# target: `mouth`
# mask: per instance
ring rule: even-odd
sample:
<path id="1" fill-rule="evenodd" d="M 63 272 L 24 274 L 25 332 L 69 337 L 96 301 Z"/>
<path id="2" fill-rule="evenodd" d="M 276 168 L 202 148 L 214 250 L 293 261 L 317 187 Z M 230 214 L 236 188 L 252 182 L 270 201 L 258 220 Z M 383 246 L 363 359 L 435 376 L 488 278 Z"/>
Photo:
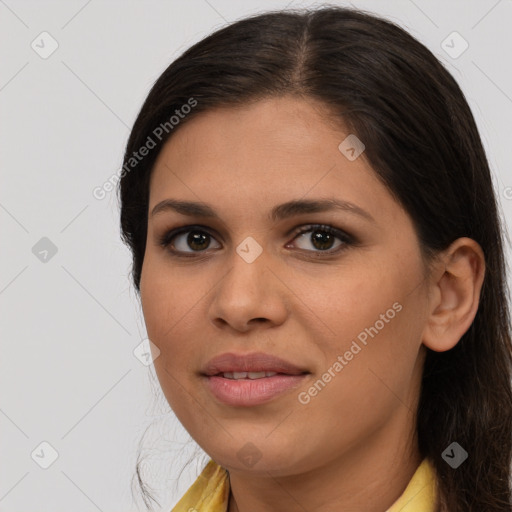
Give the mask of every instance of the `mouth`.
<path id="1" fill-rule="evenodd" d="M 289 376 L 293 375 L 279 372 L 271 371 L 262 371 L 254 372 L 256 371 L 246 372 L 221 372 L 211 376 L 222 377 L 227 379 L 238 380 L 254 380 L 272 377 L 276 375 L 285 375 Z M 308 372 L 304 372 L 299 375 L 307 373 Z"/>
<path id="2" fill-rule="evenodd" d="M 310 374 L 306 372 L 294 375 L 274 372 L 222 372 L 215 375 L 203 376 L 204 382 L 208 390 L 211 394 L 220 404 L 235 407 L 252 407 L 272 401 L 303 384 Z"/>
<path id="3" fill-rule="evenodd" d="M 267 403 L 285 395 L 304 383 L 311 373 L 306 368 L 269 354 L 259 352 L 246 354 L 225 353 L 213 358 L 202 368 L 201 376 L 206 387 L 211 395 L 219 404 L 234 407 L 251 407 Z"/>
<path id="4" fill-rule="evenodd" d="M 202 369 L 201 373 L 208 377 L 217 376 L 221 376 L 228 379 L 249 379 L 253 380 L 272 377 L 278 374 L 291 376 L 301 375 L 305 373 L 310 373 L 307 369 L 302 368 L 297 365 L 273 355 L 258 352 L 246 354 L 225 353 L 212 358 Z"/>

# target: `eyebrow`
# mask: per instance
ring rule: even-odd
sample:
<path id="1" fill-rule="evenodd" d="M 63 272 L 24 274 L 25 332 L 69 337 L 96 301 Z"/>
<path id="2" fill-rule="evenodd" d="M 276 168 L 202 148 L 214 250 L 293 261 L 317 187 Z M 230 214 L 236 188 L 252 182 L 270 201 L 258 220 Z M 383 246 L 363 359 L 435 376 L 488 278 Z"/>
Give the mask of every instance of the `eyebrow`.
<path id="1" fill-rule="evenodd" d="M 354 204 L 349 202 L 336 199 L 328 199 L 306 200 L 293 200 L 273 207 L 269 215 L 269 220 L 274 222 L 298 215 L 340 210 L 360 216 L 371 222 L 376 222 L 371 214 Z M 153 209 L 151 213 L 151 217 L 163 212 L 173 211 L 186 216 L 193 216 L 219 219 L 219 216 L 211 206 L 206 203 L 171 199 L 167 199 L 158 203 Z"/>

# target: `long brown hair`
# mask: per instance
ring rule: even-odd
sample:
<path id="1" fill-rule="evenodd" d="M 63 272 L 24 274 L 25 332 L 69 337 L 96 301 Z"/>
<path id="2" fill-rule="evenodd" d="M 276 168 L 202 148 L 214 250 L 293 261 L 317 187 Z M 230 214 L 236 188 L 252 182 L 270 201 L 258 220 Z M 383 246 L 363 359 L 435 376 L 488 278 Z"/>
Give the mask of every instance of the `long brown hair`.
<path id="1" fill-rule="evenodd" d="M 365 155 L 376 173 L 413 220 L 422 251 L 428 261 L 458 237 L 469 237 L 481 244 L 486 260 L 486 272 L 477 313 L 472 325 L 453 349 L 439 353 L 427 349 L 417 420 L 420 453 L 432 462 L 438 482 L 438 512 L 512 512 L 511 495 L 512 421 L 512 349 L 502 226 L 489 167 L 472 113 L 457 82 L 429 50 L 400 27 L 374 15 L 351 9 L 330 6 L 313 10 L 273 11 L 239 20 L 215 32 L 189 48 L 166 69 L 153 86 L 135 122 L 127 144 L 119 190 L 122 238 L 133 254 L 132 278 L 138 293 L 146 240 L 150 173 L 161 146 L 181 126 L 195 116 L 212 108 L 242 105 L 262 98 L 293 94 L 322 101 L 332 111 L 332 119 L 343 123 L 366 144 Z M 468 452 L 468 459 L 454 470 L 441 455 L 454 440 Z M 137 165 L 130 168 L 132 154 L 148 143 L 149 136 L 156 145 Z M 177 109 L 182 114 L 176 124 L 168 122 Z M 194 108 L 181 109 L 194 98 Z"/>

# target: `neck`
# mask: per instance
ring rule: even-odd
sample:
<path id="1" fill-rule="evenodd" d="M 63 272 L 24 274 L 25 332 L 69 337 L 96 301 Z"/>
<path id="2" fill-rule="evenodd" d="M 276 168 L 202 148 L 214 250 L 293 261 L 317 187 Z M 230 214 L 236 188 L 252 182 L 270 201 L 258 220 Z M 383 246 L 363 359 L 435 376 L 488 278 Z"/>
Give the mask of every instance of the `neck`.
<path id="1" fill-rule="evenodd" d="M 398 409 L 397 416 L 377 432 L 373 432 L 343 454 L 330 460 L 322 466 L 291 475 L 272 476 L 272 471 L 266 472 L 267 476 L 255 476 L 248 472 L 230 470 L 230 493 L 228 512 L 275 512 L 285 510 L 292 512 L 303 512 L 308 509 L 323 512 L 335 510 L 348 510 L 362 512 L 385 512 L 402 495 L 410 480 L 421 462 L 415 431 L 411 434 L 411 411 L 403 407 Z M 407 416 L 410 421 L 404 421 Z"/>

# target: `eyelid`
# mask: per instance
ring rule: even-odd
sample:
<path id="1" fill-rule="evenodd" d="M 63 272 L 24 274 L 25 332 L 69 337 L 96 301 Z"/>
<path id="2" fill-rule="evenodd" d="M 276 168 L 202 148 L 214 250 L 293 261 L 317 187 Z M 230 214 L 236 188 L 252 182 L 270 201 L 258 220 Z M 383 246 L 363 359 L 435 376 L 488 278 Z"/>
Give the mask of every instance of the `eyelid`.
<path id="1" fill-rule="evenodd" d="M 344 230 L 328 224 L 314 223 L 303 224 L 286 233 L 287 238 L 291 236 L 292 238 L 288 244 L 293 241 L 301 235 L 311 231 L 324 231 L 330 233 L 342 242 L 341 246 L 334 250 L 330 249 L 323 251 L 319 250 L 315 251 L 314 250 L 298 249 L 298 251 L 318 255 L 324 254 L 326 256 L 338 254 L 351 245 L 357 245 L 358 241 L 355 237 L 348 233 Z M 193 231 L 197 231 L 206 233 L 211 237 L 218 241 L 215 235 L 211 234 L 214 230 L 206 226 L 197 224 L 191 225 L 188 224 L 164 231 L 163 235 L 158 236 L 158 245 L 168 250 L 173 256 L 180 257 L 199 257 L 209 252 L 209 250 L 199 251 L 179 251 L 168 248 L 176 237 L 182 234 Z"/>
<path id="2" fill-rule="evenodd" d="M 191 231 L 195 231 L 204 232 L 216 239 L 217 234 L 214 236 L 211 232 L 216 231 L 206 226 L 195 224 L 191 225 L 189 224 L 178 226 L 179 227 L 169 229 L 164 231 L 162 235 L 157 236 L 158 244 L 164 246 L 169 245 L 174 238 L 179 235 Z"/>
<path id="3" fill-rule="evenodd" d="M 303 225 L 292 231 L 288 236 L 293 236 L 293 239 L 297 238 L 298 236 L 311 231 L 325 231 L 337 237 L 343 241 L 349 243 L 355 242 L 355 239 L 345 231 L 341 229 L 328 224 L 311 223 L 313 224 L 309 224 Z"/>

